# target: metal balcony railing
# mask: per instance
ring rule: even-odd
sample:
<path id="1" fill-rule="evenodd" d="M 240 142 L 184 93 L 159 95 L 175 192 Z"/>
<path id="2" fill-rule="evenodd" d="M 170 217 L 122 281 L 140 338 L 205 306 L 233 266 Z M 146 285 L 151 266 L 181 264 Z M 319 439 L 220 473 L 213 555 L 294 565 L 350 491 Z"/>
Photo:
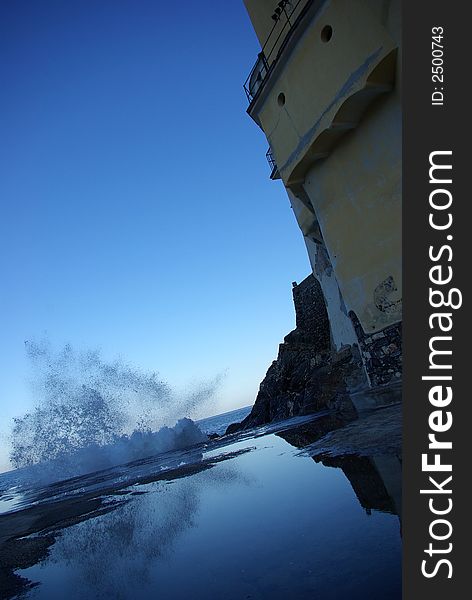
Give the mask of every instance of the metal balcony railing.
<path id="1" fill-rule="evenodd" d="M 279 178 L 277 165 L 274 158 L 271 148 L 269 147 L 266 153 L 266 158 L 268 162 L 271 169 L 270 179 L 277 179 Z"/>
<path id="2" fill-rule="evenodd" d="M 243 86 L 249 103 L 253 101 L 265 84 L 270 73 L 297 25 L 304 10 L 294 19 L 294 14 L 301 3 L 306 3 L 305 9 L 312 2 L 309 0 L 300 0 L 296 1 L 282 0 L 278 2 L 271 18 L 274 20 L 274 24 L 264 44 L 255 64 L 251 70 Z"/>

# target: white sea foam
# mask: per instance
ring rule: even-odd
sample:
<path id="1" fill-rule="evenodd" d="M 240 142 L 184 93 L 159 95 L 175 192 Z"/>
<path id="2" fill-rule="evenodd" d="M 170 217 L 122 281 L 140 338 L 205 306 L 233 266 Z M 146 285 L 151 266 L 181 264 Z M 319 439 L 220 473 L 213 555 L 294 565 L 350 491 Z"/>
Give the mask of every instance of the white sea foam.
<path id="1" fill-rule="evenodd" d="M 194 445 L 204 441 L 208 438 L 191 419 L 178 417 L 192 412 L 211 398 L 217 389 L 220 379 L 203 383 L 200 387 L 185 395 L 178 395 L 155 373 L 142 372 L 118 360 L 112 363 L 103 362 L 98 352 L 76 352 L 70 345 L 54 353 L 47 342 L 35 343 L 28 342 L 26 348 L 34 370 L 33 384 L 37 403 L 32 411 L 14 420 L 11 442 L 12 449 L 10 457 L 13 467 L 27 467 L 28 474 L 45 481 L 53 481 L 103 469 L 149 456 Z M 177 423 L 171 427 L 166 424 Z"/>

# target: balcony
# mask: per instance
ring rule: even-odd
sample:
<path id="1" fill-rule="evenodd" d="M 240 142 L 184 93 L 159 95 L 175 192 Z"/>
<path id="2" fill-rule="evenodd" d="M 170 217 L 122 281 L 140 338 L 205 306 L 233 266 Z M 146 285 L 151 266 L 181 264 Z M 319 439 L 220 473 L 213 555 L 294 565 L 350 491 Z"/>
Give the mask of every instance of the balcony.
<path id="1" fill-rule="evenodd" d="M 250 105 L 248 113 L 252 104 L 258 96 L 268 79 L 270 74 L 275 66 L 288 42 L 313 0 L 300 0 L 291 2 L 288 0 L 281 0 L 277 5 L 271 17 L 274 23 L 258 57 L 243 86 L 248 101 Z"/>
<path id="2" fill-rule="evenodd" d="M 270 179 L 274 180 L 276 179 L 280 179 L 280 174 L 279 176 L 278 170 L 271 148 L 269 147 L 266 153 L 266 158 L 271 169 Z"/>
<path id="3" fill-rule="evenodd" d="M 340 0 L 326 3 L 322 0 L 292 0 L 292 4 L 280 2 L 277 6 L 279 12 L 273 14 L 273 24 L 268 13 L 260 12 L 254 13 L 259 39 L 265 41 L 257 61 L 244 85 L 249 105 L 246 112 L 265 133 L 274 158 L 268 152 L 267 159 L 271 167 L 271 179 L 281 177 L 286 185 L 296 187 L 304 181 L 306 174 L 313 164 L 328 157 L 346 133 L 356 128 L 371 104 L 381 96 L 394 90 L 398 63 L 397 58 L 398 40 L 392 36 L 377 13 L 370 11 L 369 4 Z"/>

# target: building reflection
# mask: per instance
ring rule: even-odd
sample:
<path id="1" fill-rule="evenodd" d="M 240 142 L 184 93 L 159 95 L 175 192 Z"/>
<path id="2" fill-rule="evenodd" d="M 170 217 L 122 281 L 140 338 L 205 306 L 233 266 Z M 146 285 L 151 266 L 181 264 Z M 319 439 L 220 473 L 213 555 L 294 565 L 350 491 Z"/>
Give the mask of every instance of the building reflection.
<path id="1" fill-rule="evenodd" d="M 325 452 L 320 445 L 309 448 L 327 434 L 356 421 L 360 421 L 355 411 L 346 411 L 342 414 L 331 415 L 276 434 L 295 447 L 305 449 L 315 462 L 320 463 L 327 467 L 337 468 L 341 469 L 348 480 L 362 508 L 369 514 L 373 511 L 379 511 L 397 515 L 401 521 L 401 498 L 402 462 L 401 447 L 386 442 L 384 447 L 381 443 L 367 453 L 352 453 L 349 449 L 345 452 L 340 448 L 335 449 L 333 453 Z"/>

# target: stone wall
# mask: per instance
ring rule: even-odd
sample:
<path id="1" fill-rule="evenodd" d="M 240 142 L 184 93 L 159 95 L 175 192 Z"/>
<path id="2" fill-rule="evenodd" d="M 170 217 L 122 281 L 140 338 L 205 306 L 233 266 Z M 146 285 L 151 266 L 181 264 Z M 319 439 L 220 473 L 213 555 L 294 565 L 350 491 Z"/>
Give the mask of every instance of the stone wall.
<path id="1" fill-rule="evenodd" d="M 312 274 L 299 284 L 292 282 L 292 291 L 296 317 L 296 329 L 289 333 L 284 339 L 285 344 L 301 343 L 305 342 L 312 346 L 316 347 L 319 353 L 328 352 L 330 349 L 330 329 L 328 316 L 321 287 Z"/>
<path id="2" fill-rule="evenodd" d="M 401 322 L 392 325 L 374 334 L 366 334 L 355 314 L 351 311 L 350 316 L 354 326 L 364 361 L 366 371 L 370 380 L 370 386 L 375 387 L 401 381 L 402 375 L 402 339 Z"/>

